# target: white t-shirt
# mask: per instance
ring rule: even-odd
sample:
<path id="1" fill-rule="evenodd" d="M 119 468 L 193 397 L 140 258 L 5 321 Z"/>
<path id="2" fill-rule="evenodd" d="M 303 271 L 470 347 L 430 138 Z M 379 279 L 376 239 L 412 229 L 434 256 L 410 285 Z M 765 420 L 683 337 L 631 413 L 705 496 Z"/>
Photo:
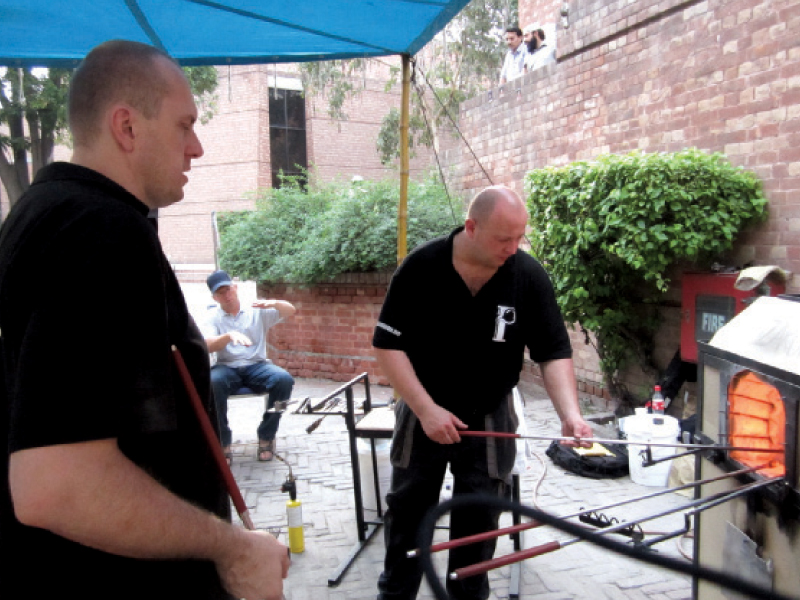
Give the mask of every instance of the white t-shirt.
<path id="1" fill-rule="evenodd" d="M 535 52 L 526 54 L 525 63 L 528 72 L 529 72 L 546 65 L 555 62 L 555 47 L 552 47 L 545 43 L 543 43 Z"/>

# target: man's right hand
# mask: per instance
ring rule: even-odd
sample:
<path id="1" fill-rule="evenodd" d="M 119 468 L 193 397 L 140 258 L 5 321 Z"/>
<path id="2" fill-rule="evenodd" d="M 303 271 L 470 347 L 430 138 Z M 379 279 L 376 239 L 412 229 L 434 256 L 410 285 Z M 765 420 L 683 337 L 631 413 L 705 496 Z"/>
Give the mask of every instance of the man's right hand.
<path id="1" fill-rule="evenodd" d="M 457 430 L 467 429 L 467 425 L 460 420 L 453 414 L 435 403 L 419 381 L 407 355 L 404 351 L 375 348 L 376 357 L 379 365 L 395 389 L 418 418 L 425 434 L 432 440 L 441 444 L 452 444 L 462 441 Z"/>
<path id="2" fill-rule="evenodd" d="M 270 534 L 262 531 L 254 531 L 238 530 L 237 540 L 230 544 L 230 549 L 216 562 L 217 570 L 224 585 L 228 592 L 238 599 L 251 600 L 280 600 L 283 596 L 283 580 L 288 576 L 288 569 L 291 563 L 287 547 Z"/>
<path id="3" fill-rule="evenodd" d="M 430 439 L 441 444 L 453 444 L 461 441 L 458 430 L 467 428 L 467 426 L 451 412 L 432 402 L 422 414 L 418 415 L 423 430 Z"/>
<path id="4" fill-rule="evenodd" d="M 228 344 L 247 346 L 251 346 L 252 342 L 247 336 L 240 332 L 236 331 L 232 331 L 227 333 L 229 340 Z"/>

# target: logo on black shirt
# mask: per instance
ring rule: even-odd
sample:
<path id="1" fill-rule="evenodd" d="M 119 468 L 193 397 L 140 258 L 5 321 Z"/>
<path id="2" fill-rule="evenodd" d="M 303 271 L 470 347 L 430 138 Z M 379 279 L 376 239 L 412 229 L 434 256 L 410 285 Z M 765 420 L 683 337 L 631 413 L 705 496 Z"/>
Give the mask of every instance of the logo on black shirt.
<path id="1" fill-rule="evenodd" d="M 495 323 L 495 331 L 493 341 L 504 342 L 505 330 L 506 326 L 515 323 L 516 319 L 516 312 L 514 307 L 498 305 L 497 315 Z"/>

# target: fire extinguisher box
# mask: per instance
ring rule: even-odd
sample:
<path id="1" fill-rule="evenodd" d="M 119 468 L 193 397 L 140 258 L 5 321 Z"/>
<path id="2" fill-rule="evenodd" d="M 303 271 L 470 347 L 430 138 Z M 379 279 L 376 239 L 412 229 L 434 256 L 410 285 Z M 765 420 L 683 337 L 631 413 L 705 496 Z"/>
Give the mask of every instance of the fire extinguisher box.
<path id="1" fill-rule="evenodd" d="M 697 341 L 707 343 L 718 330 L 750 304 L 755 298 L 766 295 L 773 296 L 785 293 L 785 284 L 766 281 L 750 291 L 737 290 L 734 285 L 740 273 L 683 273 L 682 284 L 681 346 L 681 357 L 683 361 L 697 363 L 698 355 Z"/>

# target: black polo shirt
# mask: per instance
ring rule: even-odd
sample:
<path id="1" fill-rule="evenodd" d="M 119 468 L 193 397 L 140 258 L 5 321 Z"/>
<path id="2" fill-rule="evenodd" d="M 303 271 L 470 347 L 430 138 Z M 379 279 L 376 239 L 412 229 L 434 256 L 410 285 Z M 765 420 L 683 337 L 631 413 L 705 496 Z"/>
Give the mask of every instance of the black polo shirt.
<path id="1" fill-rule="evenodd" d="M 373 345 L 378 348 L 405 351 L 420 381 L 436 403 L 449 410 L 468 423 L 482 424 L 482 416 L 492 411 L 518 382 L 526 346 L 533 361 L 540 362 L 572 357 L 570 341 L 548 276 L 540 264 L 528 254 L 519 251 L 507 260 L 474 297 L 453 265 L 453 239 L 463 226 L 447 236 L 430 241 L 417 248 L 406 258 L 393 276 L 373 337 Z"/>
<path id="2" fill-rule="evenodd" d="M 41 170 L 30 189 L 13 208 L 0 231 L 0 332 L 3 384 L 0 388 L 0 433 L 5 441 L 0 452 L 0 543 L 6 551 L 0 566 L 0 596 L 11 598 L 70 594 L 83 598 L 227 598 L 212 563 L 203 561 L 142 561 L 99 552 L 40 529 L 23 526 L 14 517 L 8 489 L 8 456 L 16 450 L 116 437 L 123 453 L 174 493 L 224 518 L 230 518 L 229 500 L 173 362 L 171 344 L 179 347 L 214 423 L 216 418 L 210 396 L 208 353 L 201 335 L 190 316 L 177 281 L 162 251 L 155 229 L 147 219 L 148 208 L 116 183 L 91 170 L 67 163 L 55 163 Z"/>

